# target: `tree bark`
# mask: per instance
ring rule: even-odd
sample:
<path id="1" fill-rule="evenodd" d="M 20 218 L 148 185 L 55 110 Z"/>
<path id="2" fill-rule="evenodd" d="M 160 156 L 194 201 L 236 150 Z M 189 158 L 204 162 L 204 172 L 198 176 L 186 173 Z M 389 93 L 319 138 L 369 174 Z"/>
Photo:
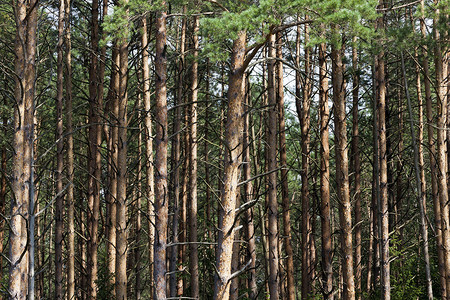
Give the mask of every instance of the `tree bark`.
<path id="1" fill-rule="evenodd" d="M 156 152 L 155 159 L 155 222 L 154 263 L 155 299 L 159 300 L 166 298 L 166 263 L 168 206 L 167 173 L 168 119 L 167 121 L 167 91 L 166 87 L 167 73 L 166 44 L 166 22 L 167 14 L 165 10 L 166 6 L 165 0 L 162 4 L 163 9 L 158 15 L 156 23 L 156 57 L 155 61 L 156 77 L 156 96 L 155 119 L 156 125 L 155 148 Z"/>
<path id="2" fill-rule="evenodd" d="M 38 2 L 34 0 L 29 2 L 25 1 L 18 1 L 13 8 L 16 21 L 15 52 L 15 83 L 14 96 L 16 103 L 14 107 L 13 163 L 12 176 L 12 191 L 11 216 L 9 225 L 10 229 L 10 241 L 9 258 L 10 264 L 8 290 L 10 299 L 27 299 L 29 275 L 32 282 L 34 274 L 29 274 L 29 256 L 27 245 L 28 232 L 30 237 L 34 237 L 34 231 L 29 233 L 27 227 L 29 216 L 30 190 L 34 190 L 34 184 L 32 176 L 33 160 L 34 126 L 35 105 L 34 107 L 37 43 L 37 16 Z M 31 290 L 29 296 L 34 298 L 34 290 Z"/>
<path id="3" fill-rule="evenodd" d="M 279 299 L 279 290 L 278 286 L 279 270 L 278 237 L 278 214 L 277 191 L 277 176 L 276 172 L 271 172 L 268 176 L 268 201 L 267 205 L 268 217 L 268 235 L 269 243 L 268 247 L 269 257 L 269 283 L 270 299 Z M 268 68 L 268 112 L 267 145 L 268 152 L 267 156 L 268 164 L 268 171 L 274 171 L 277 167 L 277 126 L 278 128 L 277 117 L 278 111 L 275 90 L 275 59 L 276 55 L 275 42 L 275 35 L 271 33 L 268 46 L 269 55 Z"/>
<path id="4" fill-rule="evenodd" d="M 283 72 L 283 65 L 280 60 L 277 63 L 277 97 L 279 120 L 278 118 L 279 132 L 280 162 L 282 168 L 281 171 L 281 177 L 283 216 L 283 228 L 284 240 L 286 255 L 286 265 L 287 287 L 287 299 L 291 300 L 295 300 L 295 287 L 293 251 L 291 240 L 291 238 L 290 204 L 288 182 L 288 172 L 286 148 L 285 118 L 284 105 L 284 95 Z M 283 47 L 281 32 L 277 32 L 276 54 L 278 59 L 283 60 L 282 45 Z"/>
<path id="5" fill-rule="evenodd" d="M 344 55 L 343 46 L 341 43 L 341 49 L 337 49 L 334 45 L 331 53 L 332 61 L 332 69 L 333 99 L 335 110 L 335 128 L 336 150 L 336 170 L 338 197 L 340 204 L 339 214 L 340 218 L 341 242 L 342 253 L 343 291 L 343 299 L 355 299 L 355 290 L 353 266 L 353 251 L 351 206 L 349 185 L 347 140 L 345 98 L 344 65 L 342 59 Z"/>
<path id="6" fill-rule="evenodd" d="M 128 247 L 127 240 L 128 236 L 127 223 L 127 150 L 128 146 L 127 135 L 127 128 L 128 124 L 127 117 L 127 107 L 128 97 L 127 93 L 128 67 L 128 44 L 127 39 L 128 33 L 128 29 L 123 29 L 123 36 L 118 40 L 120 66 L 119 67 L 119 88 L 118 111 L 118 124 L 117 157 L 118 161 L 117 168 L 117 188 L 116 211 L 116 255 L 115 278 L 115 284 L 116 300 L 127 300 L 127 259 Z M 128 1 L 124 1 L 121 5 L 126 5 Z M 124 18 L 129 16 L 127 11 Z"/>
<path id="7" fill-rule="evenodd" d="M 233 251 L 235 210 L 237 193 L 237 187 L 241 163 L 243 116 L 242 112 L 243 97 L 243 87 L 244 65 L 246 42 L 246 32 L 242 31 L 238 33 L 238 38 L 233 42 L 231 66 L 231 72 L 229 80 L 227 124 L 225 130 L 225 144 L 226 146 L 222 193 L 219 208 L 219 232 L 217 249 L 216 268 L 218 272 L 215 279 L 214 294 L 214 300 L 229 300 L 229 284 L 231 279 L 231 259 Z"/>
<path id="8" fill-rule="evenodd" d="M 191 289 L 191 298 L 199 298 L 199 282 L 198 259 L 197 229 L 197 209 L 197 156 L 198 147 L 197 132 L 197 125 L 198 113 L 197 109 L 198 95 L 198 65 L 199 43 L 198 34 L 200 21 L 198 16 L 194 16 L 193 25 L 193 60 L 191 72 L 191 101 L 192 99 L 190 122 L 191 122 L 190 139 L 190 174 L 189 178 L 190 192 L 189 223 L 189 266 Z"/>
<path id="9" fill-rule="evenodd" d="M 320 205 L 321 223 L 322 255 L 322 265 L 323 293 L 324 299 L 334 300 L 333 289 L 332 248 L 331 225 L 330 181 L 330 157 L 329 134 L 329 125 L 328 88 L 327 66 L 326 55 L 326 44 L 322 43 L 319 47 L 319 100 L 320 122 L 320 139 L 321 143 L 320 152 L 320 189 L 321 201 Z"/>

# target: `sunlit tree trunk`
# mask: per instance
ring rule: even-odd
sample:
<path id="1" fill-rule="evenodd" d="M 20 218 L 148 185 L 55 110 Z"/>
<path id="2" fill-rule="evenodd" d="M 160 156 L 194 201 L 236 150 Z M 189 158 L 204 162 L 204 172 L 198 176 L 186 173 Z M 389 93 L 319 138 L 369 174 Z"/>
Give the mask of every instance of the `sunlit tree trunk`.
<path id="1" fill-rule="evenodd" d="M 346 111 L 345 107 L 346 101 L 345 97 L 344 66 L 342 59 L 344 55 L 343 44 L 339 50 L 334 45 L 331 53 L 332 61 L 332 71 L 333 99 L 335 110 L 335 128 L 336 150 L 336 168 L 337 190 L 338 197 L 340 204 L 339 212 L 341 237 L 343 285 L 343 299 L 355 299 L 355 290 L 353 266 L 353 252 L 352 229 L 351 202 L 350 197 L 348 168 L 349 166 L 348 157 L 347 140 Z"/>
<path id="2" fill-rule="evenodd" d="M 167 247 L 168 207 L 169 203 L 167 186 L 167 150 L 168 140 L 167 99 L 167 90 L 166 86 L 167 74 L 166 43 L 166 21 L 167 13 L 165 12 L 166 4 L 163 0 L 162 5 L 163 9 L 158 15 L 156 22 L 156 57 L 155 61 L 156 85 L 156 95 L 155 120 L 156 124 L 155 149 L 155 219 L 154 264 L 155 300 L 166 299 L 166 251 Z"/>
<path id="3" fill-rule="evenodd" d="M 34 106 L 35 86 L 37 42 L 37 20 L 38 2 L 34 1 L 17 1 L 13 7 L 16 24 L 15 49 L 15 83 L 14 96 L 15 100 L 14 115 L 13 147 L 14 151 L 11 184 L 12 190 L 11 215 L 9 223 L 10 233 L 10 242 L 9 257 L 10 265 L 8 289 L 10 299 L 26 299 L 29 292 L 30 299 L 34 299 L 34 289 L 29 290 L 28 283 L 34 281 L 34 274 L 29 274 L 29 253 L 27 247 L 28 233 L 30 233 L 30 238 L 34 238 L 34 232 L 28 232 L 29 209 L 30 195 L 34 188 L 34 184 L 32 175 L 33 161 L 34 126 L 35 104 Z"/>
<path id="4" fill-rule="evenodd" d="M 230 291 L 229 284 L 231 279 L 231 260 L 233 251 L 234 233 L 233 225 L 235 217 L 235 211 L 239 174 L 240 172 L 242 145 L 243 113 L 243 87 L 244 65 L 246 42 L 246 33 L 242 31 L 238 33 L 238 37 L 233 43 L 231 58 L 231 71 L 229 80 L 227 124 L 225 130 L 225 140 L 226 146 L 222 193 L 219 208 L 219 232 L 216 259 L 216 266 L 217 272 L 214 287 L 214 300 L 228 300 Z"/>

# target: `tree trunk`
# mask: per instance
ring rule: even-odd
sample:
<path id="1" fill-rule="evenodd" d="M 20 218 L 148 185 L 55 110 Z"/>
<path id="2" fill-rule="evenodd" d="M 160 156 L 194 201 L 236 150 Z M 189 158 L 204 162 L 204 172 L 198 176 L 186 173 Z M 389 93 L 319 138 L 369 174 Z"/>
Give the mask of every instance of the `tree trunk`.
<path id="1" fill-rule="evenodd" d="M 214 300 L 229 300 L 229 284 L 231 279 L 231 261 L 233 249 L 234 235 L 234 230 L 233 225 L 235 218 L 235 211 L 237 192 L 237 187 L 241 162 L 243 117 L 242 110 L 244 94 L 243 90 L 244 63 L 246 43 L 246 33 L 242 31 L 238 33 L 238 38 L 233 42 L 231 66 L 231 72 L 229 80 L 227 124 L 225 130 L 225 142 L 226 146 L 222 193 L 219 208 L 219 232 L 217 250 L 216 268 L 218 272 L 215 279 L 214 294 Z"/>
<path id="2" fill-rule="evenodd" d="M 295 287 L 293 251 L 291 241 L 290 203 L 288 184 L 288 172 L 286 148 L 285 118 L 284 105 L 284 95 L 283 72 L 283 65 L 279 60 L 277 63 L 277 97 L 279 120 L 278 118 L 279 126 L 279 138 L 280 156 L 282 188 L 283 223 L 283 230 L 286 255 L 287 296 L 287 299 L 291 300 L 295 300 Z M 277 32 L 277 58 L 283 60 L 282 47 L 283 45 L 281 32 Z"/>
<path id="3" fill-rule="evenodd" d="M 319 47 L 319 100 L 320 122 L 320 139 L 321 143 L 320 152 L 320 187 L 321 202 L 320 206 L 321 222 L 322 256 L 322 267 L 323 289 L 324 299 L 330 300 L 334 299 L 333 290 L 332 248 L 331 225 L 330 181 L 330 159 L 329 130 L 328 83 L 327 71 L 326 50 L 326 44 L 322 43 Z"/>
<path id="4" fill-rule="evenodd" d="M 72 94 L 72 84 L 71 43 L 71 30 L 69 18 L 70 18 L 70 8 L 71 4 L 70 0 L 65 0 L 65 9 L 66 27 L 65 29 L 66 57 L 66 123 L 67 121 L 66 129 L 68 133 L 67 140 L 67 176 L 69 183 L 67 190 L 66 201 L 67 208 L 68 236 L 68 256 L 67 263 L 68 267 L 67 274 L 67 296 L 69 300 L 75 299 L 75 233 L 74 212 L 75 208 L 74 197 L 74 152 L 73 129 L 72 121 L 73 117 Z"/>
<path id="5" fill-rule="evenodd" d="M 353 103 L 352 113 L 353 115 L 352 138 L 351 146 L 353 166 L 352 167 L 354 175 L 353 180 L 354 178 L 355 223 L 355 271 L 356 291 L 357 299 L 361 299 L 362 263 L 362 239 L 361 235 L 362 229 L 361 195 L 361 181 L 360 177 L 361 173 L 361 168 L 359 148 L 359 126 L 358 122 L 359 92 L 359 82 L 358 51 L 355 45 L 352 50 L 352 60 L 353 74 L 352 79 L 353 85 L 352 89 Z M 355 44 L 357 42 L 356 37 L 352 40 Z"/>
<path id="6" fill-rule="evenodd" d="M 445 60 L 446 54 L 443 42 L 442 43 L 439 28 L 440 10 L 437 8 L 434 22 L 434 39 L 436 43 L 434 52 L 436 79 L 437 109 L 437 149 L 438 179 L 438 186 L 441 214 L 442 232 L 442 236 L 444 256 L 444 265 L 446 272 L 445 276 L 447 291 L 446 299 L 450 299 L 450 271 L 450 247 L 449 202 L 447 176 L 446 138 L 447 134 L 445 129 L 447 122 L 447 108 L 446 75 L 447 63 Z M 436 0 L 435 5 L 440 2 Z"/>
<path id="7" fill-rule="evenodd" d="M 16 23 L 15 50 L 15 85 L 14 96 L 16 103 L 14 107 L 13 165 L 11 182 L 12 190 L 11 216 L 9 225 L 10 229 L 10 242 L 9 257 L 10 265 L 8 291 L 11 299 L 26 299 L 27 295 L 34 299 L 34 290 L 31 289 L 29 294 L 28 284 L 29 276 L 33 282 L 35 274 L 29 274 L 29 261 L 27 245 L 28 233 L 30 234 L 30 238 L 34 238 L 34 232 L 29 232 L 27 227 L 29 216 L 30 191 L 34 190 L 34 184 L 32 176 L 33 160 L 34 126 L 35 104 L 34 106 L 37 41 L 37 16 L 38 4 L 36 0 L 28 2 L 20 1 L 13 7 Z"/>
<path id="8" fill-rule="evenodd" d="M 181 153 L 181 121 L 182 123 L 181 115 L 183 99 L 184 59 L 186 32 L 186 19 L 184 16 L 182 19 L 181 31 L 179 45 L 180 59 L 178 63 L 177 93 L 176 98 L 175 119 L 174 121 L 172 147 L 173 154 L 172 167 L 173 197 L 174 212 L 172 228 L 173 234 L 173 241 L 174 245 L 171 247 L 170 264 L 170 279 L 169 283 L 170 297 L 177 297 L 177 259 L 179 248 L 177 244 L 179 241 L 179 229 L 180 221 L 179 223 L 180 213 L 180 166 L 179 168 Z M 183 11 L 185 14 L 186 8 L 184 5 Z"/>
<path id="9" fill-rule="evenodd" d="M 158 300 L 166 298 L 166 263 L 168 204 L 167 175 L 167 151 L 168 141 L 167 98 L 167 91 L 166 87 L 167 73 L 167 62 L 165 49 L 166 47 L 166 21 L 167 13 L 165 12 L 166 4 L 163 0 L 162 5 L 163 9 L 158 15 L 156 23 L 156 57 L 155 61 L 156 83 L 156 94 L 155 121 L 158 126 L 156 126 L 155 147 L 156 152 L 155 159 L 155 222 L 156 226 L 155 230 L 154 253 L 154 268 L 155 298 Z"/>
<path id="10" fill-rule="evenodd" d="M 276 55 L 275 42 L 275 35 L 271 33 L 268 46 L 269 46 L 268 77 L 268 113 L 267 144 L 268 152 L 267 156 L 268 164 L 268 171 L 271 172 L 268 176 L 268 201 L 267 206 L 268 214 L 269 264 L 269 283 L 270 299 L 279 299 L 279 290 L 278 286 L 279 270 L 278 239 L 278 214 L 277 191 L 277 173 L 273 172 L 277 167 L 277 117 L 278 111 L 275 90 L 275 59 Z"/>
<path id="11" fill-rule="evenodd" d="M 198 36 L 200 20 L 199 22 L 199 16 L 195 16 L 193 22 L 193 58 L 191 78 L 192 81 L 191 86 L 192 97 L 191 112 L 191 116 L 190 120 L 191 124 L 190 139 L 190 174 L 189 178 L 190 192 L 189 227 L 189 266 L 191 289 L 191 298 L 199 298 L 199 280 L 198 265 L 197 222 L 197 153 L 198 149 L 197 130 L 197 119 L 198 114 L 197 110 L 198 94 L 198 64 L 199 42 Z"/>
<path id="12" fill-rule="evenodd" d="M 63 133 L 63 107 L 64 85 L 64 64 L 63 59 L 64 28 L 66 20 L 65 15 L 65 0 L 60 0 L 58 19 L 58 32 L 57 55 L 57 84 L 56 107 L 56 130 L 55 134 L 56 146 L 56 166 L 55 179 L 56 183 L 55 218 L 55 299 L 63 299 L 63 276 L 62 272 L 63 264 L 63 203 L 64 199 L 63 188 L 63 177 L 64 159 L 63 150 L 64 146 Z"/>
<path id="13" fill-rule="evenodd" d="M 343 299 L 355 299 L 355 290 L 353 266 L 352 222 L 348 167 L 348 159 L 347 140 L 345 98 L 344 65 L 342 59 L 344 55 L 343 44 L 339 50 L 334 46 L 332 50 L 332 69 L 333 99 L 335 110 L 335 128 L 336 150 L 336 165 L 337 191 L 340 204 L 340 216 L 341 244 L 343 260 L 342 261 L 343 283 Z"/>
<path id="14" fill-rule="evenodd" d="M 127 223 L 127 136 L 127 128 L 128 124 L 127 117 L 127 107 L 128 97 L 127 93 L 128 67 L 128 44 L 127 40 L 128 30 L 124 29 L 118 43 L 119 51 L 119 88 L 118 111 L 118 124 L 117 157 L 118 161 L 117 168 L 117 188 L 116 211 L 116 248 L 115 285 L 116 299 L 119 300 L 127 299 L 127 257 L 128 247 L 127 240 L 128 236 Z M 126 6 L 126 0 L 121 4 Z M 127 18 L 128 12 L 126 12 L 124 17 Z"/>
<path id="15" fill-rule="evenodd" d="M 147 18 L 142 18 L 142 32 L 141 41 L 143 49 L 142 60 L 143 70 L 143 101 L 145 114 L 144 119 L 144 128 L 145 136 L 144 136 L 146 156 L 146 195 L 147 203 L 148 225 L 148 241 L 149 247 L 148 251 L 149 257 L 149 275 L 151 284 L 150 285 L 150 295 L 153 295 L 153 280 L 154 246 L 154 234 L 155 230 L 154 223 L 155 219 L 154 208 L 154 177 L 153 154 L 152 122 L 151 112 L 150 89 L 150 80 L 149 57 L 148 48 L 149 50 L 148 23 Z"/>

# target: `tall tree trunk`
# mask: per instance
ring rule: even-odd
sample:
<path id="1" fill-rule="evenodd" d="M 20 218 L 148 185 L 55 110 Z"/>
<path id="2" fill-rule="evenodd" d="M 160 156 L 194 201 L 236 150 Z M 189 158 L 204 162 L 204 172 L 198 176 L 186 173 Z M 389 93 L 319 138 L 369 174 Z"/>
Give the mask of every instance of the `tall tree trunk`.
<path id="1" fill-rule="evenodd" d="M 421 179 L 425 180 L 425 178 L 421 176 L 420 155 L 415 138 L 414 121 L 412 109 L 411 101 L 409 93 L 404 60 L 403 53 L 401 53 L 401 60 L 403 75 L 405 91 L 408 104 L 408 109 L 410 121 L 410 125 L 411 135 L 413 145 L 414 153 L 414 160 L 417 190 L 418 192 L 418 204 L 420 213 L 421 229 L 421 233 L 423 241 L 423 245 L 424 257 L 427 285 L 427 291 L 428 299 L 431 300 L 433 299 L 432 283 L 431 277 L 430 264 L 428 242 L 428 233 L 426 221 L 425 209 L 426 197 L 421 180 Z M 419 78 L 419 87 L 420 85 L 420 76 Z M 423 161 L 423 153 L 422 156 L 422 163 Z"/>
<path id="2" fill-rule="evenodd" d="M 13 165 L 12 174 L 12 191 L 11 216 L 9 225 L 10 229 L 10 242 L 9 257 L 10 265 L 8 291 L 11 299 L 26 299 L 28 292 L 28 282 L 30 276 L 30 282 L 34 282 L 34 274 L 29 274 L 29 262 L 27 245 L 28 233 L 30 234 L 30 238 L 34 238 L 34 232 L 29 232 L 27 227 L 29 216 L 30 191 L 34 190 L 34 184 L 32 176 L 33 160 L 34 126 L 35 104 L 34 106 L 37 43 L 37 16 L 38 2 L 34 0 L 29 2 L 23 1 L 18 1 L 13 8 L 16 22 L 15 51 L 15 85 L 14 96 L 16 105 L 14 107 Z M 30 289 L 29 298 L 34 300 L 34 290 Z"/>
<path id="3" fill-rule="evenodd" d="M 198 148 L 197 131 L 197 125 L 198 113 L 197 109 L 198 105 L 198 64 L 199 42 L 198 34 L 200 21 L 199 20 L 199 15 L 194 16 L 193 25 L 193 58 L 191 78 L 192 81 L 191 86 L 192 97 L 191 112 L 190 148 L 190 174 L 189 178 L 190 192 L 189 227 L 189 270 L 191 278 L 191 298 L 199 298 L 199 283 L 198 260 L 198 250 L 197 237 L 198 233 L 197 218 L 197 155 Z"/>
<path id="4" fill-rule="evenodd" d="M 288 300 L 295 300 L 295 287 L 293 251 L 291 240 L 290 202 L 288 184 L 288 172 L 286 148 L 285 118 L 284 105 L 284 95 L 283 72 L 283 65 L 279 60 L 277 63 L 277 100 L 279 112 L 279 138 L 280 156 L 282 188 L 283 223 L 283 228 L 284 240 L 286 255 L 287 296 Z M 282 46 L 283 46 L 282 39 L 282 32 L 277 32 L 277 58 L 281 60 L 283 59 Z"/>
<path id="5" fill-rule="evenodd" d="M 116 248 L 115 285 L 116 299 L 119 300 L 127 299 L 127 254 L 128 250 L 127 237 L 127 167 L 127 128 L 128 124 L 127 117 L 127 107 L 128 97 L 127 93 L 128 67 L 128 43 L 127 39 L 128 33 L 128 29 L 123 29 L 122 36 L 119 40 L 119 58 L 120 62 L 119 69 L 119 88 L 118 111 L 118 138 L 117 157 L 118 161 L 117 168 L 117 188 L 116 211 Z M 122 5 L 126 5 L 128 1 L 123 1 Z M 124 18 L 127 18 L 128 12 L 126 12 Z"/>
<path id="6" fill-rule="evenodd" d="M 56 107 L 56 130 L 55 134 L 56 146 L 56 166 L 55 179 L 56 183 L 55 218 L 55 299 L 63 299 L 63 276 L 62 272 L 63 264 L 63 203 L 64 199 L 63 190 L 63 177 L 64 159 L 63 150 L 64 146 L 63 135 L 63 108 L 64 86 L 64 55 L 63 51 L 64 37 L 64 28 L 66 20 L 65 15 L 65 0 L 60 0 L 58 19 L 58 32 L 57 55 L 57 84 Z"/>
<path id="7" fill-rule="evenodd" d="M 91 32 L 91 49 L 89 75 L 89 139 L 88 166 L 89 171 L 88 184 L 88 259 L 89 295 L 92 299 L 97 297 L 98 265 L 98 226 L 100 195 L 101 165 L 101 155 L 99 149 L 101 142 L 101 138 L 100 113 L 102 106 L 98 88 L 100 79 L 99 73 L 98 58 L 99 51 L 98 47 L 99 39 L 99 0 L 93 0 L 91 10 L 92 19 Z"/>
<path id="8" fill-rule="evenodd" d="M 252 182 L 250 181 L 251 175 L 250 141 L 250 121 L 251 117 L 250 113 L 251 107 L 251 95 L 250 93 L 251 89 L 249 77 L 247 74 L 247 93 L 245 107 L 243 139 L 243 150 L 244 148 L 243 157 L 243 172 L 245 184 L 244 187 L 244 203 L 250 203 L 253 199 L 254 195 Z M 253 207 L 249 207 L 245 212 L 246 233 L 246 241 L 248 242 L 247 251 L 247 256 L 249 261 L 251 260 L 249 267 L 249 272 L 247 277 L 249 293 L 249 299 L 256 299 L 257 293 L 256 263 L 256 248 L 255 233 L 253 213 Z"/>
<path id="9" fill-rule="evenodd" d="M 359 80 L 358 51 L 355 45 L 352 49 L 352 60 L 353 74 L 352 79 L 353 85 L 352 89 L 353 103 L 352 113 L 353 115 L 352 138 L 351 146 L 353 166 L 352 166 L 354 179 L 355 223 L 355 271 L 356 291 L 357 299 L 361 299 L 362 289 L 361 290 L 362 272 L 362 238 L 361 234 L 362 230 L 361 194 L 361 168 L 359 148 L 359 119 L 358 115 L 359 99 Z M 356 37 L 352 40 L 355 44 L 357 42 Z"/>
<path id="10" fill-rule="evenodd" d="M 156 23 L 156 57 L 155 61 L 156 83 L 156 94 L 155 121 L 158 126 L 156 126 L 155 147 L 156 152 L 155 159 L 155 222 L 154 263 L 155 298 L 158 300 L 166 298 L 166 263 L 168 206 L 167 173 L 168 119 L 167 121 L 167 92 L 166 85 L 167 75 L 166 42 L 166 20 L 167 14 L 165 10 L 166 6 L 165 0 L 162 4 L 163 9 L 158 15 Z"/>
<path id="11" fill-rule="evenodd" d="M 444 262 L 444 251 L 443 244 L 441 212 L 438 192 L 436 151 L 435 138 L 435 130 L 433 127 L 434 121 L 432 105 L 430 76 L 428 58 L 428 49 L 426 45 L 422 46 L 423 58 L 422 62 L 424 77 L 425 98 L 426 106 L 426 116 L 430 163 L 431 189 L 431 196 L 433 200 L 434 220 L 436 235 L 436 245 L 438 256 L 438 262 L 440 278 L 441 294 L 444 298 L 447 293 L 446 273 L 447 273 Z M 424 0 L 422 0 L 420 8 L 421 10 L 420 29 L 423 38 L 426 38 L 427 32 L 424 15 L 425 13 L 425 5 Z"/>
<path id="12" fill-rule="evenodd" d="M 241 162 L 243 116 L 242 112 L 243 97 L 243 87 L 244 65 L 246 42 L 246 32 L 242 31 L 238 33 L 238 37 L 233 43 L 231 65 L 231 71 L 229 80 L 227 124 L 225 130 L 225 138 L 226 146 L 222 193 L 219 208 L 219 232 L 217 249 L 216 268 L 218 272 L 215 279 L 214 296 L 215 300 L 229 300 L 229 284 L 231 279 L 231 261 L 233 249 L 235 212 L 237 192 L 237 187 Z"/>
<path id="13" fill-rule="evenodd" d="M 75 219 L 74 212 L 75 208 L 74 197 L 74 152 L 73 129 L 72 121 L 73 119 L 72 90 L 72 84 L 71 43 L 70 9 L 71 4 L 70 0 L 65 0 L 65 10 L 66 26 L 65 30 L 66 56 L 66 123 L 67 121 L 66 129 L 68 133 L 67 142 L 67 176 L 69 183 L 67 190 L 66 201 L 67 208 L 68 236 L 68 256 L 67 263 L 68 267 L 67 274 L 67 298 L 70 300 L 75 300 Z"/>
<path id="14" fill-rule="evenodd" d="M 390 269 L 389 246 L 389 217 L 388 194 L 387 139 L 386 110 L 386 91 L 384 51 L 382 49 L 375 60 L 377 95 L 378 129 L 379 156 L 380 186 L 380 198 L 378 210 L 380 219 L 379 221 L 381 265 L 381 295 L 383 299 L 388 300 L 390 299 Z M 382 16 L 377 19 L 376 29 L 381 31 L 384 27 L 384 18 Z M 379 5 L 380 8 L 384 8 L 384 1 L 380 0 Z"/>
<path id="15" fill-rule="evenodd" d="M 171 247 L 170 264 L 170 276 L 169 285 L 170 297 L 177 297 L 177 259 L 179 248 L 177 244 L 179 241 L 179 237 L 180 199 L 180 170 L 181 144 L 181 124 L 182 122 L 181 115 L 183 99 L 184 60 L 186 33 L 186 19 L 184 16 L 181 21 L 181 31 L 179 45 L 180 59 L 178 63 L 178 71 L 175 116 L 173 131 L 172 149 L 173 153 L 172 168 L 173 198 L 174 212 L 172 228 L 173 234 L 173 241 L 174 245 Z M 183 13 L 186 13 L 186 6 L 183 6 Z"/>
<path id="16" fill-rule="evenodd" d="M 344 259 L 342 261 L 343 283 L 343 299 L 355 299 L 355 290 L 353 266 L 353 251 L 351 206 L 349 185 L 348 164 L 347 136 L 346 123 L 346 111 L 345 107 L 346 101 L 345 96 L 344 65 L 342 60 L 344 55 L 343 44 L 339 50 L 334 45 L 331 53 L 332 61 L 332 69 L 333 99 L 335 110 L 335 128 L 336 150 L 336 170 L 338 197 L 340 204 L 339 214 L 340 218 L 342 255 Z"/>
<path id="17" fill-rule="evenodd" d="M 151 284 L 150 285 L 150 294 L 153 295 L 153 280 L 154 246 L 155 221 L 154 206 L 154 177 L 153 154 L 152 122 L 151 112 L 150 89 L 150 80 L 149 57 L 148 48 L 149 50 L 148 23 L 147 18 L 142 18 L 142 32 L 141 41 L 143 49 L 142 60 L 143 70 L 142 68 L 143 82 L 143 101 L 145 114 L 144 118 L 144 122 L 146 161 L 146 195 L 147 203 L 148 225 L 148 240 L 149 247 L 148 251 L 149 259 L 149 275 Z"/>
<path id="18" fill-rule="evenodd" d="M 302 93 L 300 93 L 300 89 L 298 89 L 298 94 L 296 98 L 296 103 L 297 113 L 300 119 L 301 133 L 301 167 L 301 178 L 302 184 L 301 191 L 302 213 L 302 292 L 302 299 L 307 299 L 308 295 L 311 291 L 311 256 L 310 247 L 311 231 L 310 216 L 309 212 L 310 208 L 309 189 L 308 185 L 309 167 L 309 157 L 310 137 L 309 133 L 310 129 L 310 105 L 311 101 L 310 97 L 311 93 L 311 56 L 310 47 L 305 47 L 305 77 L 302 88 Z M 309 25 L 305 23 L 305 44 L 309 43 Z M 296 81 L 301 81 L 298 73 Z M 297 33 L 297 39 L 299 39 L 299 33 Z M 300 47 L 298 40 L 297 47 Z M 298 49 L 297 52 L 300 54 Z"/>
<path id="19" fill-rule="evenodd" d="M 135 284 L 134 288 L 135 290 L 135 299 L 140 300 L 141 298 L 142 287 L 141 286 L 142 281 L 141 274 L 141 232 L 142 228 L 141 219 L 142 179 L 142 172 L 143 168 L 142 159 L 142 134 L 141 136 L 142 129 L 142 125 L 139 121 L 138 146 L 137 152 L 138 158 L 137 183 L 135 209 L 135 241 L 136 245 L 134 251 Z M 138 120 L 141 120 L 142 99 L 139 95 L 138 102 L 138 106 L 140 110 L 138 114 L 139 116 Z"/>
<path id="20" fill-rule="evenodd" d="M 447 289 L 447 299 L 450 299 L 450 271 L 450 233 L 449 202 L 447 176 L 446 138 L 447 134 L 445 128 L 447 124 L 447 103 L 446 80 L 446 71 L 448 66 L 445 60 L 446 54 L 444 44 L 441 39 L 441 35 L 438 27 L 441 15 L 438 7 L 433 23 L 434 27 L 434 39 L 436 43 L 434 51 L 436 79 L 437 107 L 437 153 L 438 175 L 438 184 L 441 215 L 442 236 L 444 256 L 444 265 L 446 272 L 445 276 Z M 439 4 L 439 0 L 435 0 L 435 4 Z"/>
<path id="21" fill-rule="evenodd" d="M 269 264 L 269 283 L 270 299 L 279 299 L 279 290 L 278 286 L 279 270 L 278 237 L 278 214 L 277 191 L 277 173 L 273 171 L 277 168 L 277 115 L 278 113 L 275 90 L 275 59 L 276 55 L 275 40 L 275 35 L 271 34 L 268 47 L 269 54 L 268 69 L 268 113 L 267 144 L 268 152 L 267 156 L 268 164 L 268 171 L 271 172 L 268 176 L 268 201 L 267 206 L 268 214 Z"/>
<path id="22" fill-rule="evenodd" d="M 330 165 L 329 127 L 328 86 L 326 51 L 326 44 L 322 43 L 319 47 L 319 100 L 320 122 L 320 139 L 321 143 L 320 152 L 320 187 L 321 202 L 320 206 L 321 222 L 322 256 L 322 267 L 323 289 L 324 299 L 330 300 L 334 299 L 333 290 L 332 248 L 331 225 L 330 181 Z"/>

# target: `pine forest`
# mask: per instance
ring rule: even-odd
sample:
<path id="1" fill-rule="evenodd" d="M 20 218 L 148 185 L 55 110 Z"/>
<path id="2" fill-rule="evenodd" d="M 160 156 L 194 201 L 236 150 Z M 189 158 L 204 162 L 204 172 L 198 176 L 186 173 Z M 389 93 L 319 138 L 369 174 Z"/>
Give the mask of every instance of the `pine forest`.
<path id="1" fill-rule="evenodd" d="M 212 299 L 216 300 L 267 299 L 275 300 L 450 299 L 450 0 L 0 0 L 0 299 L 22 300 L 47 299 L 65 300 L 110 299 Z"/>

